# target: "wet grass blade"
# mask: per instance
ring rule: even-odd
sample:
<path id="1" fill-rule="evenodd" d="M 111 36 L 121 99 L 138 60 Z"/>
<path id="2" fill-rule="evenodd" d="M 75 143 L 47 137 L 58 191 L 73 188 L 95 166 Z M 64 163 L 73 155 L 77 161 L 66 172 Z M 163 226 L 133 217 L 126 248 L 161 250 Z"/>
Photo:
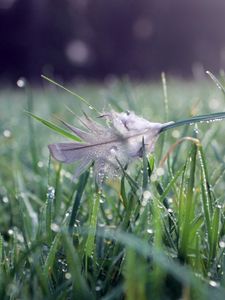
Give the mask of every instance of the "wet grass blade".
<path id="1" fill-rule="evenodd" d="M 63 129 L 56 125 L 51 122 L 48 121 L 29 112 L 26 112 L 26 114 L 27 114 L 43 124 L 52 130 L 63 136 L 64 136 L 75 141 L 81 141 L 80 138 Z"/>
<path id="2" fill-rule="evenodd" d="M 78 185 L 76 189 L 77 190 L 75 198 L 69 223 L 69 232 L 72 233 L 76 219 L 76 218 L 80 204 L 82 196 L 84 192 L 85 187 L 87 183 L 89 175 L 89 172 L 87 171 L 81 175 L 79 180 Z"/>
<path id="3" fill-rule="evenodd" d="M 187 125 L 185 124 L 191 125 L 195 123 L 208 122 L 212 122 L 219 121 L 223 119 L 225 119 L 225 112 L 216 112 L 218 113 L 214 113 L 205 115 L 196 116 L 189 119 L 181 120 L 182 121 L 177 121 L 171 124 L 167 125 L 162 128 L 160 132 L 163 132 L 173 128 L 176 128 L 180 126 Z"/>
<path id="4" fill-rule="evenodd" d="M 187 253 L 189 246 L 190 232 L 189 228 L 191 223 L 193 219 L 194 203 L 193 195 L 195 180 L 196 163 L 197 147 L 194 143 L 192 147 L 190 158 L 190 170 L 188 183 L 186 196 L 185 203 L 185 208 L 183 224 L 182 223 L 181 230 L 180 246 L 179 255 L 181 260 L 187 260 Z"/>
<path id="5" fill-rule="evenodd" d="M 85 253 L 87 257 L 90 257 L 92 254 L 94 249 L 95 243 L 94 244 L 95 238 L 96 228 L 97 224 L 99 207 L 100 202 L 101 192 L 96 192 L 94 196 L 92 208 L 92 211 L 90 217 L 90 222 L 89 227 L 90 231 L 89 231 L 85 247 Z"/>
<path id="6" fill-rule="evenodd" d="M 213 217 L 212 215 L 211 233 L 211 239 L 210 252 L 209 256 L 210 260 L 212 260 L 216 257 L 217 249 L 219 241 L 220 224 L 221 212 L 221 207 L 218 206 L 214 208 Z"/>
<path id="7" fill-rule="evenodd" d="M 76 97 L 80 100 L 87 105 L 90 110 L 94 110 L 96 113 L 101 114 L 98 110 L 94 107 L 85 99 L 84 98 L 73 91 L 70 90 L 53 80 L 49 78 L 44 75 L 41 75 L 42 78 L 55 85 Z"/>
<path id="8" fill-rule="evenodd" d="M 77 253 L 70 238 L 67 233 L 62 233 L 62 240 L 63 242 L 66 255 L 70 273 L 71 275 L 71 279 L 73 291 L 73 298 L 76 299 L 84 300 L 89 299 L 94 299 L 91 295 L 86 282 L 83 275 L 82 274 L 82 270 L 80 261 Z"/>

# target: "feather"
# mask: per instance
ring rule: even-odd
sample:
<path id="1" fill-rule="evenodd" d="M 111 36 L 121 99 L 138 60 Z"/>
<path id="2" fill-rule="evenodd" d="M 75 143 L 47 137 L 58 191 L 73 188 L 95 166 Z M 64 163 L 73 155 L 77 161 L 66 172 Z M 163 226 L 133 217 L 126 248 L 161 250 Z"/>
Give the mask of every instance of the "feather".
<path id="1" fill-rule="evenodd" d="M 119 168 L 118 161 L 123 165 L 125 165 L 135 158 L 140 156 L 142 145 L 142 137 L 146 142 L 146 148 L 148 152 L 153 151 L 155 142 L 157 138 L 159 130 L 162 128 L 162 124 L 158 123 L 152 123 L 142 118 L 137 116 L 133 113 L 118 113 L 113 111 L 102 116 L 110 122 L 110 126 L 104 127 L 85 115 L 81 122 L 85 126 L 88 131 L 84 131 L 62 121 L 64 125 L 83 140 L 83 143 L 76 142 L 74 143 L 58 143 L 49 145 L 49 149 L 52 156 L 58 161 L 66 163 L 71 163 L 76 161 L 80 162 L 74 177 L 78 177 L 94 161 L 94 172 L 98 183 L 101 183 L 106 175 L 113 176 L 117 176 Z"/>
<path id="2" fill-rule="evenodd" d="M 186 120 L 176 122 L 160 123 L 153 123 L 139 116 L 132 112 L 125 112 L 119 113 L 112 111 L 99 117 L 106 119 L 109 123 L 108 127 L 102 125 L 96 122 L 86 115 L 79 121 L 86 127 L 87 131 L 84 131 L 62 121 L 64 125 L 83 140 L 82 144 L 78 142 L 70 143 L 59 143 L 48 145 L 51 155 L 58 161 L 66 163 L 71 163 L 76 161 L 80 162 L 75 173 L 74 177 L 77 177 L 85 171 L 94 162 L 94 171 L 97 182 L 101 184 L 106 176 L 113 177 L 117 175 L 120 168 L 119 164 L 124 166 L 134 159 L 138 157 L 142 156 L 143 139 L 145 143 L 145 150 L 147 154 L 153 152 L 159 134 L 169 129 L 174 128 L 186 124 L 190 124 L 203 121 L 210 121 L 225 118 L 225 113 L 219 113 L 194 117 Z"/>

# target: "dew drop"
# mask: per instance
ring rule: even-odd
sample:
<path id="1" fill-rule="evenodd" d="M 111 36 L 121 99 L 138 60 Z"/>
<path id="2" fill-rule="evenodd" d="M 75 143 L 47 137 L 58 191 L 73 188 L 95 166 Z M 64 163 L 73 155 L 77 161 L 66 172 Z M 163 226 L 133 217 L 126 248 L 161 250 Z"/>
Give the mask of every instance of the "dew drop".
<path id="1" fill-rule="evenodd" d="M 224 241 L 220 241 L 219 244 L 220 248 L 225 248 L 225 242 Z"/>
<path id="2" fill-rule="evenodd" d="M 67 272 L 65 275 L 65 277 L 67 280 L 71 279 L 71 274 Z"/>
<path id="3" fill-rule="evenodd" d="M 51 227 L 51 230 L 55 232 L 59 232 L 60 230 L 59 226 L 55 223 L 52 223 L 50 227 Z"/>
<path id="4" fill-rule="evenodd" d="M 147 190 L 143 192 L 143 196 L 144 200 L 149 200 L 151 197 L 152 196 L 150 191 Z"/>
<path id="5" fill-rule="evenodd" d="M 90 105 L 88 107 L 91 111 L 92 109 L 93 111 L 94 107 Z"/>
<path id="6" fill-rule="evenodd" d="M 211 280 L 210 279 L 209 284 L 213 287 L 218 287 L 219 285 L 219 283 L 215 281 Z"/>
<path id="7" fill-rule="evenodd" d="M 44 164 L 42 161 L 38 161 L 37 165 L 38 165 L 39 168 L 43 168 Z"/>
<path id="8" fill-rule="evenodd" d="M 55 196 L 55 188 L 53 186 L 49 186 L 48 188 L 47 195 L 47 199 L 50 200 L 54 200 Z"/>
<path id="9" fill-rule="evenodd" d="M 153 232 L 153 229 L 149 228 L 151 229 L 147 229 L 147 233 L 152 234 L 153 234 L 154 230 Z"/>
<path id="10" fill-rule="evenodd" d="M 8 233 L 11 237 L 12 236 L 14 232 L 11 228 L 10 230 L 9 228 Z"/>
<path id="11" fill-rule="evenodd" d="M 173 199 L 172 198 L 168 198 L 168 203 L 171 204 L 173 203 Z"/>
<path id="12" fill-rule="evenodd" d="M 194 131 L 197 136 L 199 134 L 199 130 L 196 126 L 194 130 Z"/>

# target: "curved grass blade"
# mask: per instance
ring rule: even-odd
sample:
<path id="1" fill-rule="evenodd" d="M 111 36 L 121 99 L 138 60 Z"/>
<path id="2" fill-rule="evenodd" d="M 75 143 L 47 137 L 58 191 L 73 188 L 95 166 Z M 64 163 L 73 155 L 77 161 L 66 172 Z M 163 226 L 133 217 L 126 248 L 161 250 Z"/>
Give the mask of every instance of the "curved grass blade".
<path id="1" fill-rule="evenodd" d="M 27 114 L 43 124 L 52 130 L 63 136 L 64 136 L 75 141 L 81 141 L 81 139 L 73 134 L 72 134 L 58 126 L 42 118 L 35 115 L 34 114 L 27 111 L 26 110 L 26 114 Z"/>
<path id="2" fill-rule="evenodd" d="M 208 122 L 212 122 L 219 121 L 223 119 L 225 119 L 225 112 L 216 112 L 218 113 L 214 113 L 205 115 L 196 116 L 189 119 L 187 119 L 175 122 L 165 126 L 160 130 L 160 133 L 168 130 L 169 129 L 170 129 L 185 125 L 186 124 L 191 125 L 195 123 Z"/>
<path id="3" fill-rule="evenodd" d="M 41 77 L 53 84 L 57 86 L 71 94 L 79 99 L 84 103 L 87 105 L 90 110 L 94 110 L 97 114 L 100 114 L 100 112 L 94 107 L 85 99 L 81 96 L 74 92 L 66 88 L 60 84 L 53 80 L 49 78 L 44 75 L 41 75 Z"/>

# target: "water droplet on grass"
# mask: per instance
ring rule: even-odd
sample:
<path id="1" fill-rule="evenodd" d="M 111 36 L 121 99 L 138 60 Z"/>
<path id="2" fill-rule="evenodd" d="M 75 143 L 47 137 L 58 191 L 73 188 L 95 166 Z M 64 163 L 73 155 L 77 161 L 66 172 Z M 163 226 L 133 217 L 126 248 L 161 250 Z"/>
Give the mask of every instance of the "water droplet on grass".
<path id="1" fill-rule="evenodd" d="M 194 130 L 194 131 L 197 136 L 199 134 L 199 130 L 196 126 Z"/>
<path id="2" fill-rule="evenodd" d="M 11 237 L 14 233 L 15 232 L 11 229 L 10 230 L 9 228 L 8 233 Z"/>
<path id="3" fill-rule="evenodd" d="M 70 278 L 71 280 L 71 274 L 67 272 L 65 275 L 65 278 L 69 280 Z"/>
<path id="4" fill-rule="evenodd" d="M 42 161 L 38 161 L 37 165 L 38 165 L 39 168 L 43 168 L 44 164 Z"/>
<path id="5" fill-rule="evenodd" d="M 47 199 L 50 200 L 54 200 L 55 196 L 55 188 L 51 186 L 48 187 L 47 195 Z"/>
<path id="6" fill-rule="evenodd" d="M 219 285 L 219 283 L 215 281 L 211 280 L 210 279 L 209 284 L 213 287 L 218 287 Z"/>
<path id="7" fill-rule="evenodd" d="M 143 196 L 144 200 L 149 200 L 151 197 L 152 196 L 150 191 L 147 190 L 143 192 Z"/>
<path id="8" fill-rule="evenodd" d="M 55 223 L 52 223 L 51 226 L 51 230 L 55 232 L 59 232 L 60 230 L 59 226 Z"/>
<path id="9" fill-rule="evenodd" d="M 225 242 L 224 241 L 220 241 L 219 244 L 220 248 L 225 248 Z"/>

